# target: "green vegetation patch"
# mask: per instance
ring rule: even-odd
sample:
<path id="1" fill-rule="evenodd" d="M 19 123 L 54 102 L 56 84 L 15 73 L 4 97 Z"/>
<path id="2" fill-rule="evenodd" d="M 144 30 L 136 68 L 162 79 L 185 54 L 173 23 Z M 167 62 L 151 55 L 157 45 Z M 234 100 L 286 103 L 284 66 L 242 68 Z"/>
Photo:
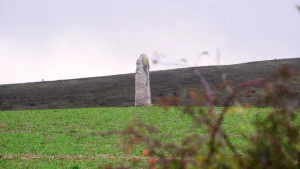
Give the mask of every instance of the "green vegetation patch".
<path id="1" fill-rule="evenodd" d="M 190 134 L 201 133 L 201 131 L 197 126 L 193 124 L 192 119 L 189 115 L 182 114 L 181 109 L 173 107 L 167 110 L 160 107 L 127 107 L 125 108 L 97 108 L 75 109 L 34 110 L 20 111 L 4 111 L 0 112 L 0 168 L 96 168 L 101 165 L 112 164 L 117 164 L 128 160 L 128 164 L 135 160 L 147 160 L 141 155 L 142 147 L 138 146 L 133 150 L 131 155 L 124 154 L 124 148 L 119 144 L 121 140 L 119 136 L 107 133 L 121 130 L 134 121 L 141 121 L 148 125 L 156 126 L 161 132 L 156 136 L 164 142 L 174 142 L 179 143 L 185 137 Z M 230 138 L 235 146 L 241 151 L 247 147 L 248 143 L 244 136 L 253 134 L 253 122 L 258 118 L 264 118 L 265 114 L 271 111 L 269 108 L 259 109 L 251 108 L 253 109 L 242 109 L 238 110 L 234 109 L 226 115 L 222 128 L 230 134 Z M 216 108 L 217 112 L 221 112 L 221 108 Z"/>

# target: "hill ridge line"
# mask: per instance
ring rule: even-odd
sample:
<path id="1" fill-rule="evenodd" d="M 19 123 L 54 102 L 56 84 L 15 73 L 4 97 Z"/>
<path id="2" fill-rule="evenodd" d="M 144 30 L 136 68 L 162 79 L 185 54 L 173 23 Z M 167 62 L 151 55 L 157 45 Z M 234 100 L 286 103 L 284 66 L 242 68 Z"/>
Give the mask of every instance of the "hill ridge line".
<path id="1" fill-rule="evenodd" d="M 0 85 L 0 110 L 46 109 L 61 108 L 107 107 L 108 106 L 134 106 L 135 78 L 135 73 L 129 73 L 127 74 L 115 75 L 83 78 L 51 81 L 24 83 L 10 84 Z M 300 102 L 299 96 L 300 92 L 300 58 L 294 58 L 292 59 L 283 59 L 264 61 L 260 61 L 236 64 L 232 65 L 208 66 L 197 67 L 202 73 L 211 87 L 214 95 L 221 103 L 227 94 L 224 90 L 216 87 L 223 81 L 221 76 L 224 72 L 227 76 L 227 80 L 233 84 L 237 84 L 238 82 L 265 78 L 275 73 L 279 67 L 286 65 L 291 69 L 296 72 L 296 76 L 293 81 L 289 84 L 291 90 L 296 93 L 298 102 Z M 156 103 L 160 98 L 165 97 L 174 96 L 179 98 L 181 104 L 188 104 L 187 90 L 194 89 L 204 90 L 203 86 L 193 70 L 195 67 L 188 68 L 183 68 L 155 71 L 150 71 L 150 82 L 152 99 L 152 103 Z M 249 101 L 250 103 L 255 104 L 255 101 L 259 96 L 260 91 L 258 89 L 256 92 L 242 98 Z"/>

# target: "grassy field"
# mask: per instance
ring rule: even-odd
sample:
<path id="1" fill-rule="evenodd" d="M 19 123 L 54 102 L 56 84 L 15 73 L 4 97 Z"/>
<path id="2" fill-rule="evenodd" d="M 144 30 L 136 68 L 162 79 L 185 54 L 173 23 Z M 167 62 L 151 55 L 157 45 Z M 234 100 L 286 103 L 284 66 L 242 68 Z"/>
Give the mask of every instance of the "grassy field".
<path id="1" fill-rule="evenodd" d="M 115 135 L 102 135 L 98 133 L 105 133 L 112 130 L 120 130 L 135 120 L 141 120 L 147 124 L 155 126 L 160 129 L 161 133 L 159 137 L 166 142 L 174 141 L 179 143 L 181 139 L 189 134 L 202 132 L 193 124 L 190 116 L 182 114 L 179 108 L 171 108 L 167 111 L 159 107 L 128 107 L 124 108 L 102 108 L 68 109 L 38 110 L 16 111 L 4 111 L 0 112 L 0 168 L 7 168 L 11 169 L 20 168 L 96 168 L 101 165 L 112 164 L 117 164 L 126 161 L 130 162 L 134 157 L 143 159 L 141 152 L 143 148 L 140 145 L 133 150 L 132 156 L 125 156 L 123 147 L 118 144 L 120 138 Z M 241 134 L 246 134 L 250 135 L 253 131 L 253 121 L 258 118 L 263 118 L 265 114 L 272 110 L 268 108 L 259 109 L 255 108 L 239 110 L 233 109 L 228 113 L 222 126 L 225 131 L 230 134 L 231 141 L 238 147 L 239 151 L 243 151 L 247 146 L 248 143 Z M 216 108 L 219 113 L 221 108 Z"/>

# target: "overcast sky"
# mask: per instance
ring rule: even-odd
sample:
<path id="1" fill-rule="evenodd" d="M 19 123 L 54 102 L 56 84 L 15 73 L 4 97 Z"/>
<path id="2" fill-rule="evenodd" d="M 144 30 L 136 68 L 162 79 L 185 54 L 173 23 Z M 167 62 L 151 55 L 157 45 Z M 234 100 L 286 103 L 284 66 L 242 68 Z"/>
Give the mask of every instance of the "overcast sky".
<path id="1" fill-rule="evenodd" d="M 185 58 L 190 66 L 198 66 L 222 64 L 230 64 L 263 60 L 300 57 L 300 12 L 296 9 L 296 5 L 300 5 L 300 0 L 0 0 L 0 84 L 17 83 L 66 79 L 130 73 L 135 72 L 136 60 L 141 53 L 146 53 L 150 60 L 155 54 L 164 55 L 161 62 L 172 64 L 177 63 L 181 58 Z M 179 65 L 154 65 L 150 63 L 152 70 L 179 68 Z M 210 55 L 202 56 L 196 61 L 202 51 L 208 51 Z M 220 58 L 217 62 L 216 52 L 220 48 Z"/>

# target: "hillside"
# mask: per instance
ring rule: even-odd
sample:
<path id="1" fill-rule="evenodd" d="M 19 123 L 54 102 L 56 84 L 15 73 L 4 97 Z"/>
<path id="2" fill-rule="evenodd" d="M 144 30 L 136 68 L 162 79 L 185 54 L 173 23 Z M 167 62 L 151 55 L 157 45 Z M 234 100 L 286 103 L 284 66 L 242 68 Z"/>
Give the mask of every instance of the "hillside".
<path id="1" fill-rule="evenodd" d="M 110 76 L 85 78 L 79 79 L 38 82 L 34 83 L 28 83 L 4 85 L 0 85 L 0 110 L 33 109 L 65 108 L 82 107 L 124 106 L 134 106 L 134 87 L 135 83 L 134 74 L 126 74 Z M 300 103 L 300 58 L 288 59 L 253 62 L 232 65 L 212 66 L 200 67 L 198 68 L 203 74 L 212 88 L 213 93 L 218 99 L 220 103 L 225 96 L 225 91 L 216 87 L 221 81 L 221 74 L 226 74 L 228 80 L 233 84 L 243 81 L 249 80 L 260 79 L 274 74 L 279 67 L 286 66 L 295 71 L 297 74 L 293 81 L 289 84 L 291 90 L 297 94 L 297 98 L 296 102 Z M 160 98 L 166 96 L 178 96 L 183 104 L 187 103 L 187 92 L 190 88 L 203 90 L 203 86 L 201 85 L 200 81 L 194 73 L 192 68 L 184 68 L 182 69 L 177 69 L 161 71 L 154 71 L 150 72 L 150 77 L 152 100 L 153 104 Z M 259 92 L 254 92 L 244 97 L 254 104 Z"/>

